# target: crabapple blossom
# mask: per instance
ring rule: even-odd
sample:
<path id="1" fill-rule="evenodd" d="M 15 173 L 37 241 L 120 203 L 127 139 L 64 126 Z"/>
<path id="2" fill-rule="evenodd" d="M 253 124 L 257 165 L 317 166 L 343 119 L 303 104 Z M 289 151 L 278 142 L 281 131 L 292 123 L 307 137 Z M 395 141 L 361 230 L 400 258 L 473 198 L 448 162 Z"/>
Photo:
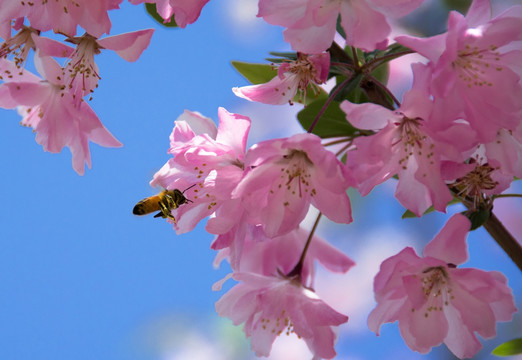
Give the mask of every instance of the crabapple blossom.
<path id="1" fill-rule="evenodd" d="M 222 297 L 215 305 L 217 313 L 221 316 L 230 318 L 236 326 L 245 323 L 243 329 L 247 337 L 251 337 L 251 346 L 258 356 L 268 356 L 275 338 L 281 335 L 294 333 L 305 342 L 316 357 L 329 359 L 335 356 L 334 344 L 336 339 L 334 328 L 346 322 L 348 317 L 337 312 L 320 299 L 315 292 L 300 283 L 298 279 L 281 276 L 265 276 L 253 273 L 234 273 L 233 278 L 239 282 Z"/>
<path id="2" fill-rule="evenodd" d="M 232 194 L 232 198 L 240 198 L 244 207 L 255 224 L 261 223 L 267 236 L 272 237 L 282 235 L 295 229 L 304 218 L 311 203 L 332 221 L 349 224 L 352 220 L 350 203 L 346 191 L 354 181 L 334 154 L 324 148 L 319 137 L 313 134 L 295 134 L 288 138 L 270 140 L 259 143 L 250 148 L 245 159 L 245 168 L 249 169 L 241 180 Z"/>
<path id="3" fill-rule="evenodd" d="M 268 0 L 260 0 L 258 16 L 263 18 L 268 23 L 285 27 L 284 35 L 285 41 L 289 42 L 294 50 L 310 54 L 323 52 L 330 47 L 335 35 L 338 16 L 341 15 L 341 25 L 345 32 L 347 44 L 356 47 L 369 51 L 386 47 L 388 36 L 391 30 L 386 18 L 388 16 L 396 17 L 405 15 L 412 11 L 421 4 L 423 0 L 338 0 L 334 1 L 326 0 L 296 0 L 290 1 Z"/>
<path id="4" fill-rule="evenodd" d="M 203 8 L 209 0 L 129 0 L 130 3 L 135 5 L 143 3 L 155 3 L 157 12 L 165 20 L 165 24 L 169 22 L 173 15 L 177 26 L 185 28 L 187 24 L 192 24 L 197 20 Z"/>
<path id="5" fill-rule="evenodd" d="M 173 156 L 154 176 L 150 186 L 159 185 L 166 189 L 185 189 L 196 184 L 186 195 L 190 202 L 172 211 L 178 221 L 173 224 L 178 234 L 192 230 L 199 221 L 215 212 L 218 208 L 230 201 L 232 191 L 243 175 L 244 167 L 243 163 L 247 137 L 250 126 L 250 119 L 244 116 L 230 113 L 223 108 L 219 108 L 218 115 L 220 120 L 218 129 L 211 120 L 196 113 L 186 111 L 176 120 L 174 128 L 170 138 L 171 144 L 169 151 Z M 232 219 L 231 223 L 235 223 L 238 219 Z"/>
<path id="6" fill-rule="evenodd" d="M 517 41 L 522 40 L 522 6 L 512 7 L 490 21 L 490 4 L 488 0 L 474 0 L 466 17 L 457 12 L 450 13 L 447 33 L 428 38 L 417 38 L 406 35 L 395 38 L 398 42 L 416 51 L 429 59 L 429 65 L 432 69 L 432 78 L 430 88 L 435 98 L 443 98 L 454 103 L 453 105 L 465 113 L 465 119 L 477 133 L 481 142 L 487 143 L 492 141 L 500 129 L 515 130 L 520 123 L 522 88 L 516 66 L 522 62 L 522 51 L 518 48 L 514 49 L 510 46 Z"/>
<path id="7" fill-rule="evenodd" d="M 443 166 L 443 175 L 448 181 L 450 187 L 459 197 L 464 198 L 473 202 L 473 209 L 478 209 L 482 207 L 491 208 L 491 202 L 490 195 L 499 194 L 506 190 L 510 185 L 513 179 L 513 175 L 505 173 L 502 169 L 501 163 L 494 158 L 488 158 L 486 154 L 486 148 L 482 143 L 471 156 L 467 163 L 458 163 L 446 162 Z M 511 157 L 517 157 L 515 152 Z"/>
<path id="8" fill-rule="evenodd" d="M 93 92 L 98 85 L 98 80 L 101 79 L 98 67 L 94 60 L 94 56 L 100 53 L 102 49 L 107 49 L 115 51 L 122 58 L 130 62 L 136 61 L 148 46 L 155 29 L 146 29 L 98 39 L 88 34 L 78 37 L 66 39 L 67 41 L 76 44 L 76 49 L 54 40 L 40 37 L 38 38 L 34 37 L 34 41 L 38 49 L 41 56 L 69 57 L 68 61 L 64 69 L 64 81 L 73 95 L 77 106 L 79 106 L 84 96 Z"/>
<path id="9" fill-rule="evenodd" d="M 16 35 L 8 39 L 1 44 L 0 51 L 0 58 L 7 58 L 8 56 L 12 56 L 14 62 L 19 69 L 24 68 L 30 49 L 34 49 L 36 48 L 35 44 L 33 40 L 33 36 L 38 36 L 39 31 L 29 27 L 23 26 Z"/>
<path id="10" fill-rule="evenodd" d="M 307 88 L 310 84 L 313 91 L 315 91 L 317 86 L 326 82 L 328 76 L 330 63 L 330 53 L 324 53 L 313 55 L 309 55 L 298 53 L 297 60 L 290 62 L 283 62 L 278 68 L 278 73 L 276 77 L 264 84 L 245 86 L 240 88 L 236 87 L 232 89 L 237 96 L 248 100 L 267 104 L 278 105 L 287 103 L 291 103 L 298 91 L 302 94 L 302 99 L 305 101 Z"/>
<path id="11" fill-rule="evenodd" d="M 522 178 L 522 121 L 514 131 L 510 131 L 503 129 L 499 130 L 494 140 L 484 145 L 486 155 L 489 163 L 491 163 L 499 168 L 500 172 L 508 176 Z"/>
<path id="12" fill-rule="evenodd" d="M 117 9 L 122 0 L 78 0 L 74 1 L 66 0 L 42 1 L 33 1 L 5 0 L 0 3 L 0 36 L 5 39 L 9 38 L 9 32 L 8 28 L 12 20 L 26 17 L 32 27 L 41 31 L 45 31 L 52 30 L 56 33 L 60 33 L 69 36 L 74 36 L 78 25 L 82 27 L 86 32 L 95 37 L 99 37 L 105 33 L 109 33 L 111 27 L 111 23 L 108 14 L 108 10 Z"/>
<path id="13" fill-rule="evenodd" d="M 299 228 L 282 236 L 271 239 L 265 236 L 260 226 L 251 229 L 244 236 L 242 240 L 241 253 L 235 255 L 233 246 L 227 247 L 219 252 L 216 258 L 216 265 L 224 259 L 227 258 L 235 272 L 255 273 L 268 276 L 275 275 L 279 273 L 289 274 L 299 261 L 309 234 L 305 229 Z M 319 237 L 314 235 L 311 239 L 304 261 L 300 269 L 300 276 L 303 283 L 313 286 L 314 264 L 316 260 L 328 270 L 341 273 L 346 272 L 355 264 L 349 257 Z M 241 261 L 235 261 L 234 256 L 240 257 Z M 215 241 L 219 241 L 219 236 Z"/>
<path id="14" fill-rule="evenodd" d="M 469 219 L 460 214 L 455 214 L 440 232 L 424 249 L 424 257 L 419 257 L 410 246 L 384 261 L 374 281 L 374 288 L 377 307 L 369 314 L 368 327 L 378 335 L 380 327 L 383 323 L 398 321 L 401 334 L 406 343 L 411 349 L 425 354 L 443 342 L 459 358 L 473 357 L 480 349 L 481 345 L 475 333 L 484 338 L 490 338 L 496 335 L 496 321 L 509 321 L 516 310 L 511 290 L 507 285 L 507 280 L 501 273 L 494 271 L 484 271 L 473 268 L 456 268 L 468 259 L 466 237 L 470 227 Z"/>
<path id="15" fill-rule="evenodd" d="M 434 107 L 426 87 L 430 77 L 430 69 L 420 64 L 413 64 L 414 82 L 412 89 L 405 94 L 403 103 L 397 110 L 393 111 L 372 103 L 353 104 L 345 100 L 340 107 L 347 115 L 348 121 L 359 129 L 378 130 L 376 134 L 355 139 L 354 143 L 356 150 L 348 153 L 347 164 L 358 181 L 358 190 L 364 195 L 368 194 L 375 186 L 397 174 L 399 179 L 395 195 L 401 204 L 419 216 L 432 204 L 436 210 L 443 211 L 452 197 L 441 174 L 441 160 L 445 159 L 444 154 L 454 156 L 456 161 L 464 160 L 463 151 L 471 149 L 475 143 L 474 137 L 466 138 L 470 132 L 466 131 L 467 125 L 460 123 L 450 123 L 446 121 L 444 127 L 434 130 L 430 128 L 433 114 L 444 107 Z M 451 135 L 449 142 L 440 141 L 440 133 L 444 131 Z M 455 119 L 455 115 L 447 112 L 446 116 Z"/>
<path id="16" fill-rule="evenodd" d="M 66 91 L 66 87 L 63 82 L 62 69 L 55 60 L 49 57 L 41 57 L 35 56 L 35 63 L 40 73 L 45 77 L 44 81 L 26 70 L 22 74 L 18 71 L 16 65 L 9 61 L 0 58 L 0 71 L 5 82 L 0 87 L 0 106 L 6 108 L 13 108 L 17 107 L 23 118 L 20 124 L 32 127 L 36 133 L 36 140 L 38 144 L 42 145 L 45 151 L 56 153 L 60 152 L 64 146 L 68 146 L 72 154 L 73 167 L 76 172 L 83 176 L 85 163 L 90 169 L 91 161 L 88 140 L 106 147 L 118 147 L 122 145 L 102 124 L 91 108 L 86 104 L 80 108 L 74 106 L 72 95 Z"/>

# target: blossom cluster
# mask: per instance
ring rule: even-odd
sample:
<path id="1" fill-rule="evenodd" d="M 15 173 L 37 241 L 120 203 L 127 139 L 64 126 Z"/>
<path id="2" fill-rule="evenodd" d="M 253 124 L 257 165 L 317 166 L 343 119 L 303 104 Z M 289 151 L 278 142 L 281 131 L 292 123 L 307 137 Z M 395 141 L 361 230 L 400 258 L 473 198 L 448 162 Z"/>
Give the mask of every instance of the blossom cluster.
<path id="1" fill-rule="evenodd" d="M 16 107 L 22 118 L 21 124 L 32 128 L 36 133 L 36 141 L 46 151 L 58 153 L 66 146 L 71 150 L 73 167 L 78 174 L 82 175 L 86 164 L 90 169 L 91 163 L 89 141 L 108 147 L 118 147 L 122 145 L 103 125 L 91 107 L 84 101 L 84 97 L 91 96 L 102 76 L 94 58 L 103 49 L 115 51 L 119 56 L 128 61 L 136 61 L 149 44 L 154 30 L 150 29 L 112 36 L 102 37 L 110 32 L 111 24 L 108 14 L 109 10 L 117 9 L 122 0 L 110 0 L 97 1 L 81 0 L 72 2 L 64 0 L 48 2 L 44 1 L 28 2 L 8 0 L 0 2 L 0 37 L 5 40 L 0 46 L 0 80 L 4 81 L 0 86 L 0 107 L 11 109 Z M 24 68 L 31 50 L 34 52 L 34 64 L 40 75 L 39 77 Z M 74 47 L 42 35 L 48 31 L 63 35 L 65 41 L 74 45 Z M 85 34 L 78 36 L 77 27 L 84 28 Z M 61 66 L 57 59 L 65 59 Z"/>
<path id="2" fill-rule="evenodd" d="M 217 262 L 227 258 L 238 283 L 215 304 L 219 314 L 231 318 L 235 324 L 244 324 L 244 330 L 256 354 L 267 356 L 276 335 L 294 332 L 305 341 L 316 357 L 329 358 L 335 356 L 333 328 L 349 320 L 321 301 L 313 291 L 313 261 L 317 260 L 331 271 L 347 271 L 353 264 L 347 256 L 331 248 L 326 262 L 324 242 L 311 234 L 307 237 L 300 225 L 311 204 L 332 221 L 348 224 L 353 220 L 346 188 L 355 187 L 365 196 L 377 185 L 398 176 L 396 199 L 418 217 L 431 207 L 443 213 L 453 197 L 460 197 L 474 211 L 484 208 L 491 209 L 492 195 L 503 193 L 514 177 L 522 174 L 522 126 L 520 121 L 522 86 L 514 65 L 521 52 L 508 46 L 521 39 L 519 8 L 513 8 L 492 19 L 487 0 L 475 0 L 466 17 L 452 11 L 446 33 L 428 39 L 400 36 L 395 41 L 427 57 L 428 62 L 412 64 L 413 85 L 395 109 L 375 103 L 355 103 L 345 100 L 339 105 L 351 125 L 365 132 L 365 136 L 354 136 L 345 150 L 346 162 L 342 163 L 310 132 L 259 143 L 244 151 L 250 119 L 219 109 L 220 126 L 216 130 L 211 121 L 196 113 L 187 112 L 177 120 L 171 138 L 170 153 L 175 156 L 155 175 L 151 185 L 159 185 L 167 189 L 194 187 L 185 194 L 192 202 L 174 210 L 174 227 L 178 233 L 192 230 L 199 221 L 210 215 L 205 230 L 217 235 L 211 247 L 219 252 Z M 402 336 L 410 349 L 425 353 L 444 342 L 458 358 L 471 357 L 481 349 L 476 333 L 485 338 L 495 337 L 496 321 L 509 321 L 516 309 L 506 278 L 501 273 L 456 267 L 467 261 L 466 238 L 472 225 L 464 215 L 454 215 L 426 248 L 422 259 L 409 247 L 385 261 L 375 279 L 376 307 L 369 316 L 368 327 L 378 334 L 381 323 L 398 321 Z M 338 2 L 302 1 L 292 4 L 292 12 L 284 2 L 260 1 L 258 16 L 273 24 L 285 26 L 285 38 L 297 52 L 296 58 L 281 61 L 275 77 L 266 83 L 234 88 L 235 95 L 250 101 L 279 105 L 307 98 L 307 91 L 314 91 L 330 77 L 330 46 L 339 13 L 348 45 L 370 50 L 386 48 L 387 22 L 360 37 L 350 20 L 359 11 L 366 11 L 367 16 L 380 18 L 385 11 L 370 7 L 368 2 Z M 411 1 L 395 7 L 397 16 L 413 10 L 420 2 Z M 361 15 L 356 19 L 365 25 L 377 23 Z"/>
<path id="3" fill-rule="evenodd" d="M 313 290 L 317 262 L 331 272 L 346 273 L 355 263 L 343 253 L 305 228 L 303 222 L 312 206 L 328 219 L 344 225 L 353 221 L 348 189 L 355 188 L 364 196 L 386 180 L 397 178 L 396 199 L 417 217 L 432 208 L 443 213 L 454 198 L 467 205 L 467 216 L 477 211 L 491 212 L 495 196 L 507 189 L 515 177 L 522 178 L 522 89 L 519 66 L 522 62 L 522 6 L 516 6 L 492 18 L 489 0 L 474 0 L 466 16 L 451 11 L 446 33 L 427 38 L 397 35 L 395 47 L 388 45 L 391 28 L 389 20 L 411 13 L 423 0 L 362 0 L 340 1 L 318 0 L 259 0 L 259 16 L 269 23 L 284 27 L 284 38 L 297 54 L 278 63 L 276 75 L 266 83 L 232 88 L 233 93 L 242 99 L 276 105 L 307 101 L 310 92 L 318 96 L 326 92 L 320 87 L 335 76 L 337 83 L 306 133 L 266 140 L 246 148 L 252 119 L 218 108 L 219 126 L 209 118 L 188 109 L 177 119 L 170 137 L 169 160 L 154 176 L 150 185 L 181 192 L 183 203 L 172 201 L 160 208 L 178 234 L 188 232 L 207 217 L 206 230 L 216 236 L 210 247 L 218 252 L 215 263 L 228 260 L 233 273 L 213 286 L 216 291 L 231 277 L 237 282 L 216 304 L 217 313 L 241 325 L 257 356 L 269 356 L 273 342 L 279 335 L 295 333 L 317 358 L 334 358 L 337 327 L 347 322 L 349 317 L 333 309 Z M 4 40 L 0 49 L 0 108 L 18 108 L 23 124 L 36 130 L 36 140 L 46 151 L 59 152 L 66 146 L 71 150 L 74 170 L 83 175 L 85 163 L 91 167 L 89 141 L 108 147 L 122 146 L 105 127 L 85 100 L 95 90 L 102 76 L 93 58 L 103 50 L 113 50 L 126 61 L 136 61 L 148 45 L 154 30 L 149 29 L 107 37 L 111 27 L 108 11 L 117 9 L 122 0 L 63 0 L 29 3 L 7 0 L 0 3 L 0 35 Z M 482 347 L 476 335 L 486 338 L 495 337 L 497 321 L 510 321 L 516 309 L 512 293 L 502 273 L 460 267 L 468 258 L 466 238 L 473 225 L 462 213 L 453 216 L 425 249 L 421 258 L 410 246 L 383 262 L 373 284 L 377 306 L 368 317 L 368 327 L 378 334 L 383 323 L 398 321 L 402 337 L 411 349 L 425 354 L 443 342 L 459 358 L 473 357 Z M 399 102 L 371 72 L 396 57 L 413 52 L 423 55 L 426 62 L 412 64 L 413 84 Z M 173 20 L 182 28 L 196 21 L 208 0 L 129 0 L 131 4 L 152 3 L 166 23 Z M 351 131 L 334 133 L 335 144 L 347 144 L 336 153 L 328 149 L 316 131 L 328 106 L 336 102 L 344 117 L 335 120 Z M 74 47 L 41 35 L 48 30 L 63 35 Z M 38 76 L 23 68 L 32 49 Z M 357 101 L 346 94 L 349 87 L 367 90 Z M 347 51 L 333 41 L 337 31 L 344 37 Z M 86 32 L 77 37 L 78 26 Z M 376 86 L 370 93 L 368 83 Z"/>
<path id="4" fill-rule="evenodd" d="M 211 216 L 206 226 L 206 231 L 217 235 L 211 247 L 219 251 L 218 260 L 228 259 L 234 272 L 232 277 L 239 282 L 215 305 L 219 314 L 230 317 L 236 324 L 245 323 L 245 334 L 252 338 L 252 348 L 259 355 L 268 356 L 273 340 L 282 333 L 297 333 L 317 356 L 330 359 L 335 355 L 334 346 L 335 333 L 331 328 L 346 322 L 348 318 L 334 310 L 317 297 L 313 290 L 314 259 L 332 271 L 345 272 L 354 264 L 347 256 L 319 238 L 312 239 L 305 260 L 300 259 L 307 240 L 307 233 L 299 227 L 312 204 L 334 222 L 347 223 L 352 221 L 350 205 L 346 192 L 352 181 L 335 155 L 324 148 L 319 137 L 312 134 L 297 134 L 288 138 L 268 140 L 246 149 L 250 118 L 219 108 L 219 128 L 212 120 L 194 112 L 186 111 L 177 119 L 171 136 L 169 153 L 174 156 L 154 175 L 151 185 L 171 189 L 188 189 L 183 193 L 190 202 L 172 210 L 175 220 L 170 220 L 178 233 L 190 231 L 204 218 Z"/>

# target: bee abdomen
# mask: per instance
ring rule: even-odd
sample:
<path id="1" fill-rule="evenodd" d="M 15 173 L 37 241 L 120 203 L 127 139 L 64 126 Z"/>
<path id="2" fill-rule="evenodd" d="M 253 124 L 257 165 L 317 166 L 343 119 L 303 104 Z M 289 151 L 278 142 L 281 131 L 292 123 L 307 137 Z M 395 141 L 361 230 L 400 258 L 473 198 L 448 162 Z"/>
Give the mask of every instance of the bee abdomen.
<path id="1" fill-rule="evenodd" d="M 146 213 L 145 209 L 143 205 L 143 201 L 141 201 L 135 205 L 133 209 L 133 214 L 136 215 L 144 215 Z"/>

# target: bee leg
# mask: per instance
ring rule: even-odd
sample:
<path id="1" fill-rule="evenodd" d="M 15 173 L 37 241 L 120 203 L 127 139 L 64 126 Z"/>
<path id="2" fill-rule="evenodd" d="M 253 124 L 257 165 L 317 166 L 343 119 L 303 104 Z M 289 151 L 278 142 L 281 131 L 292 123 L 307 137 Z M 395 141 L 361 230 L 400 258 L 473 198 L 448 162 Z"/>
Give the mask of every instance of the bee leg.
<path id="1" fill-rule="evenodd" d="M 160 202 L 161 213 L 163 218 L 168 218 L 172 220 L 176 223 L 176 220 L 172 214 L 170 208 L 164 204 L 165 203 Z M 159 215 L 158 213 L 157 215 Z"/>

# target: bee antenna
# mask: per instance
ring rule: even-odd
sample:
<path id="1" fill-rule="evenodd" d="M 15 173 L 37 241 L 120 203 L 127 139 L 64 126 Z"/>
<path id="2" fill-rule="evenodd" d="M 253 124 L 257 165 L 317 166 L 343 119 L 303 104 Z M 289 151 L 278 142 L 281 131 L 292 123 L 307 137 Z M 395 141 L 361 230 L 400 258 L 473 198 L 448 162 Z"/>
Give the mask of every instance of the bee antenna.
<path id="1" fill-rule="evenodd" d="M 192 185 L 184 190 L 183 190 L 182 194 L 184 194 L 184 192 L 197 185 L 195 184 Z"/>

